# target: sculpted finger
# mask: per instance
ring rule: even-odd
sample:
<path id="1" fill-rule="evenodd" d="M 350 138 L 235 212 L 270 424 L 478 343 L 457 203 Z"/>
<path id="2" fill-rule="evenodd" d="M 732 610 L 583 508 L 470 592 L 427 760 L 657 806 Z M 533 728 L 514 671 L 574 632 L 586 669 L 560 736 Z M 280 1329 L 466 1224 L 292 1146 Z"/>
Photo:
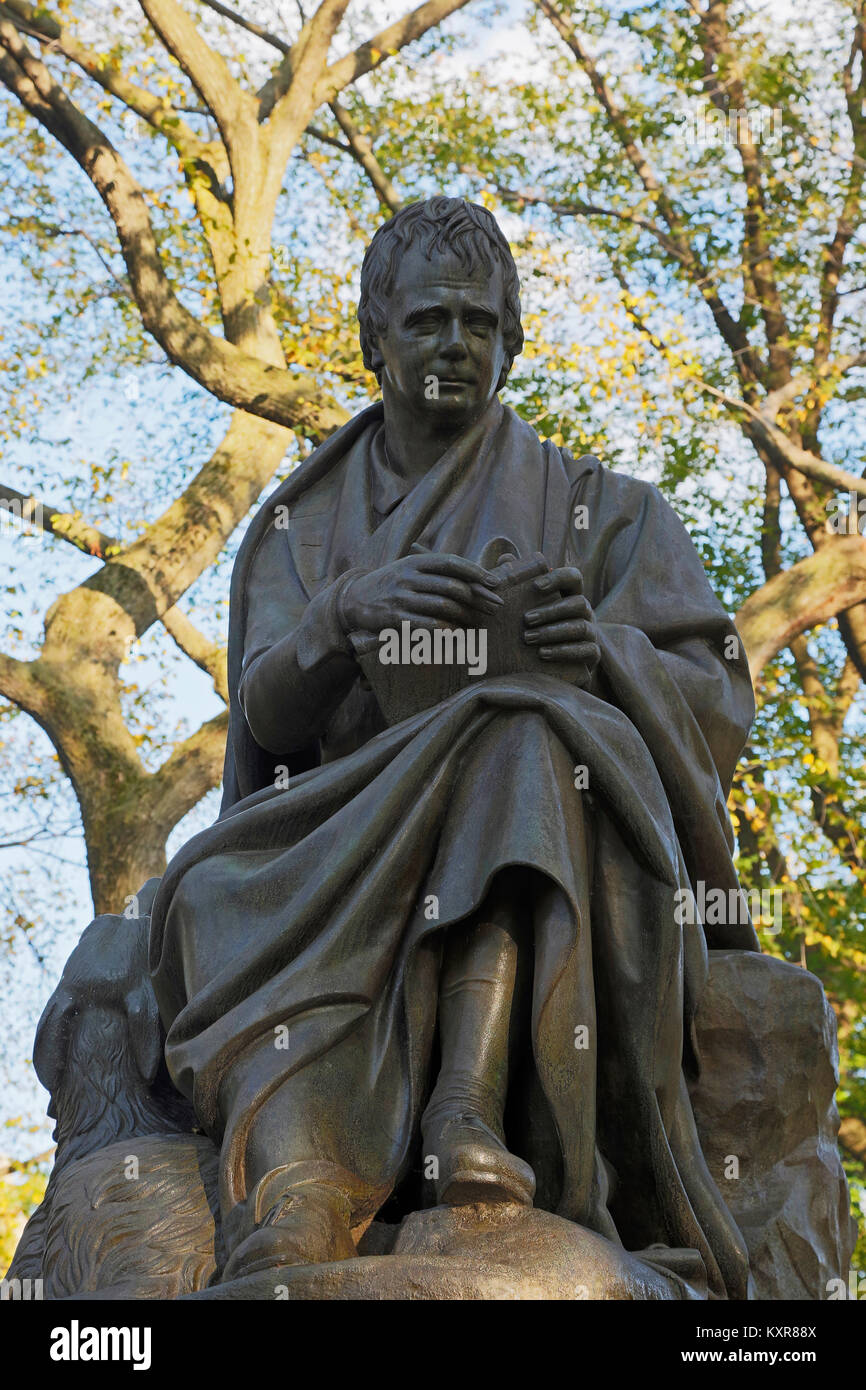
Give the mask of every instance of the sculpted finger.
<path id="1" fill-rule="evenodd" d="M 402 607 L 387 626 L 399 628 L 403 622 L 408 622 L 412 628 L 432 630 L 439 625 L 434 617 L 418 613 Z"/>
<path id="2" fill-rule="evenodd" d="M 501 585 L 503 578 L 462 557 L 448 554 L 429 553 L 418 557 L 415 561 L 415 569 L 425 573 L 435 573 L 464 580 L 470 583 L 478 583 L 487 588 L 495 589 Z"/>
<path id="3" fill-rule="evenodd" d="M 576 660 L 584 661 L 594 667 L 600 659 L 600 649 L 597 644 L 589 642 L 584 643 L 570 644 L 543 647 L 539 649 L 539 656 L 544 660 L 555 661 Z"/>
<path id="4" fill-rule="evenodd" d="M 467 607 L 490 613 L 503 605 L 504 601 L 497 595 L 488 590 L 480 590 L 466 582 L 432 573 L 415 576 L 409 587 L 414 594 L 431 594 L 450 598 Z"/>
<path id="5" fill-rule="evenodd" d="M 547 624 L 532 628 L 524 634 L 524 641 L 531 645 L 574 643 L 592 640 L 593 624 L 585 620 L 573 620 Z"/>
<path id="6" fill-rule="evenodd" d="M 551 600 L 527 611 L 524 616 L 525 625 L 532 627 L 561 620 L 578 619 L 591 620 L 593 615 L 588 600 L 581 595 L 570 595 L 563 598 Z"/>
<path id="7" fill-rule="evenodd" d="M 541 576 L 534 581 L 534 586 L 542 593 L 559 590 L 565 593 L 578 594 L 583 591 L 583 578 L 580 570 L 572 566 L 564 566 L 555 569 Z"/>
<path id="8" fill-rule="evenodd" d="M 470 589 L 475 600 L 483 605 L 486 611 L 493 612 L 504 606 L 505 600 L 500 594 L 481 584 L 471 584 Z"/>
<path id="9" fill-rule="evenodd" d="M 451 598 L 459 602 L 468 603 L 471 595 L 470 584 L 464 581 L 434 573 L 415 573 L 408 582 L 407 588 L 411 593 L 434 594 Z"/>
<path id="10" fill-rule="evenodd" d="M 450 599 L 433 595 L 416 594 L 408 601 L 407 606 L 412 614 L 416 613 L 420 615 L 435 618 L 445 622 L 460 626 L 471 625 L 476 616 L 462 605 Z"/>

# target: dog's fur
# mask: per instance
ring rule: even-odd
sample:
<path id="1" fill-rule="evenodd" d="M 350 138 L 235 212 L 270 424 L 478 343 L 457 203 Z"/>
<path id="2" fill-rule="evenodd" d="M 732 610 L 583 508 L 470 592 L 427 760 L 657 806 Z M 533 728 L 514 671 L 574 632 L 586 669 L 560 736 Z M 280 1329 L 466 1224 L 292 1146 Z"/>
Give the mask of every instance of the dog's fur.
<path id="1" fill-rule="evenodd" d="M 192 1106 L 174 1089 L 162 1059 L 164 1039 L 147 967 L 148 912 L 158 881 L 151 879 L 139 895 L 139 917 L 101 915 L 84 931 L 38 1024 L 33 1056 L 37 1074 L 52 1096 L 48 1113 L 55 1118 L 56 1159 L 42 1203 L 28 1223 L 8 1273 L 10 1278 L 42 1278 L 44 1297 L 57 1298 L 83 1293 L 120 1298 L 172 1298 L 204 1287 L 222 1262 L 218 1215 L 218 1152 L 211 1140 L 196 1132 Z"/>

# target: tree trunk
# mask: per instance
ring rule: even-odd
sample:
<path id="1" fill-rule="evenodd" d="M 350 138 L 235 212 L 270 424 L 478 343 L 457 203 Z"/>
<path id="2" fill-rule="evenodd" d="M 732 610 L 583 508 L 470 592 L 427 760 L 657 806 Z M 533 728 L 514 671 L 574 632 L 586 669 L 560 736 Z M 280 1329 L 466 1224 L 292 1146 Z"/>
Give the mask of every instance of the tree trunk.
<path id="1" fill-rule="evenodd" d="M 149 878 L 162 876 L 166 866 L 165 842 L 166 838 L 165 828 L 158 825 L 143 826 L 139 821 L 118 824 L 117 817 L 109 815 L 90 822 L 86 836 L 88 867 L 95 914 L 121 913 L 129 906 L 137 892 Z"/>

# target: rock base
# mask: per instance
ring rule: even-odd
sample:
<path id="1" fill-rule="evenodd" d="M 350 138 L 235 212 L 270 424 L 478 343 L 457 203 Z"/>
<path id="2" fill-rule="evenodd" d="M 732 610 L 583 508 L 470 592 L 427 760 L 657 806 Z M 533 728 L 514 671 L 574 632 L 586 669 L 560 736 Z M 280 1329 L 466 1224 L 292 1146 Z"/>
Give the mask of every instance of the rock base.
<path id="1" fill-rule="evenodd" d="M 359 1245 L 359 1258 L 319 1266 L 278 1267 L 223 1286 L 208 1283 L 224 1262 L 218 1219 L 218 1153 L 201 1135 L 172 1133 L 122 1137 L 55 1170 L 45 1200 L 29 1223 L 9 1277 L 44 1278 L 49 1299 L 364 1300 L 674 1300 L 706 1298 L 705 1270 L 696 1252 L 655 1249 L 633 1253 L 549 1212 L 517 1206 L 441 1207 L 414 1213 L 397 1226 L 375 1221 Z M 846 1282 L 853 1235 L 846 1184 L 836 1144 L 838 1117 L 834 1101 L 838 1062 L 834 1017 L 817 978 L 787 962 L 746 952 L 710 952 L 709 980 L 695 1022 L 702 1069 L 690 1089 L 697 1127 L 710 1171 L 748 1245 L 755 1300 L 824 1299 L 838 1280 Z M 127 1181 L 130 1155 L 138 1162 L 137 1181 Z"/>
<path id="2" fill-rule="evenodd" d="M 594 1233 L 547 1212 L 514 1205 L 479 1206 L 439 1207 L 410 1215 L 397 1230 L 391 1252 L 321 1265 L 279 1267 L 185 1296 L 187 1300 L 470 1300 L 572 1300 L 672 1301 L 706 1298 L 702 1263 L 694 1251 L 665 1252 L 684 1273 L 664 1272 Z M 379 1247 L 389 1239 L 380 1226 L 369 1241 Z"/>
<path id="3" fill-rule="evenodd" d="M 710 953 L 709 979 L 697 1012 L 696 1031 L 702 1062 L 700 1077 L 691 1089 L 691 1100 L 704 1154 L 713 1177 L 746 1242 L 754 1284 L 753 1297 L 759 1300 L 819 1300 L 827 1298 L 834 1281 L 846 1281 L 856 1230 L 850 1214 L 847 1185 L 837 1146 L 839 1119 L 834 1097 L 839 1074 L 835 1017 L 818 978 L 798 966 L 766 955 L 735 951 Z"/>

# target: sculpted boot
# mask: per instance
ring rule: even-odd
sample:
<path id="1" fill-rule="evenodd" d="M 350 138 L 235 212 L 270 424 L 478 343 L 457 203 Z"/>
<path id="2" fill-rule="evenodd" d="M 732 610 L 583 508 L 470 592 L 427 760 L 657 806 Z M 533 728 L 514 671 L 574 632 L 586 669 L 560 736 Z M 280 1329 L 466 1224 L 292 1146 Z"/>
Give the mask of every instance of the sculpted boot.
<path id="1" fill-rule="evenodd" d="M 222 1273 L 221 1282 L 225 1283 L 265 1269 L 281 1266 L 317 1264 L 352 1258 L 357 1254 L 350 1228 L 352 1206 L 348 1194 L 338 1181 L 329 1181 L 319 1171 L 324 1165 L 309 1165 L 312 1174 L 305 1177 L 301 1164 L 274 1170 L 258 1182 L 243 1207 L 234 1236 L 238 1241 Z M 336 1168 L 334 1176 L 338 1179 L 340 1170 Z"/>
<path id="2" fill-rule="evenodd" d="M 440 1074 L 422 1120 L 425 1162 L 436 1157 L 439 1171 L 433 1180 L 438 1204 L 461 1205 L 477 1202 L 507 1202 L 532 1205 L 536 1179 L 530 1166 L 507 1149 L 503 1132 L 503 1116 L 508 1074 L 509 1037 L 517 966 L 518 946 L 508 925 L 508 909 L 486 911 L 484 920 L 465 929 L 459 927 L 448 944 L 440 991 L 440 1033 L 442 1060 Z"/>

